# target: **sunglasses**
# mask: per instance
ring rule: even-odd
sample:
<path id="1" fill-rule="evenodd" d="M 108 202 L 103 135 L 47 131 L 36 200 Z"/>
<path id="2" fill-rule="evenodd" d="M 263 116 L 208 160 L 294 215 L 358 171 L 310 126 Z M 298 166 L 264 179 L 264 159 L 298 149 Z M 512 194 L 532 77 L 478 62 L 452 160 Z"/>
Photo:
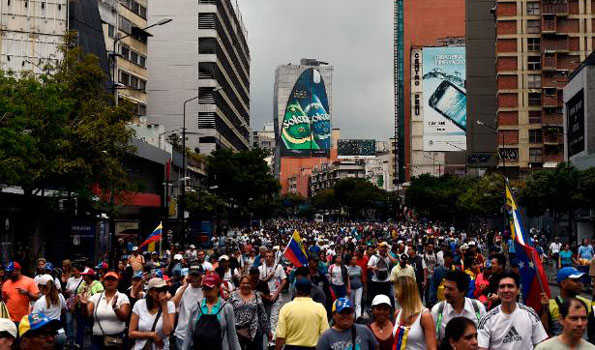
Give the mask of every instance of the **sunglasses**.
<path id="1" fill-rule="evenodd" d="M 159 293 L 165 293 L 169 290 L 168 289 L 167 287 L 162 287 L 154 289 Z"/>
<path id="2" fill-rule="evenodd" d="M 202 288 L 204 291 L 209 291 L 213 289 L 214 289 L 214 287 L 210 287 L 210 286 L 203 285 Z"/>

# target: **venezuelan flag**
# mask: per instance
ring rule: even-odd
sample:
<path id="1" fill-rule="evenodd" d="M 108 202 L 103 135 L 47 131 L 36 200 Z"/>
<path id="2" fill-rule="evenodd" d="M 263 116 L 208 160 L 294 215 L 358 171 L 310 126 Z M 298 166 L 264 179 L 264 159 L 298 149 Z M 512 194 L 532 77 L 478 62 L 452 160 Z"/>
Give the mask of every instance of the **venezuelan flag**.
<path id="1" fill-rule="evenodd" d="M 307 266 L 308 262 L 307 254 L 304 248 L 302 243 L 301 238 L 297 230 L 295 230 L 288 244 L 283 253 L 283 254 L 291 263 L 297 267 Z"/>
<path id="2" fill-rule="evenodd" d="M 162 224 L 161 222 L 147 238 L 139 247 L 140 248 L 147 246 L 148 246 L 146 250 L 151 252 L 155 251 L 156 242 L 160 241 L 162 238 Z"/>
<path id="3" fill-rule="evenodd" d="M 550 291 L 547 277 L 544 270 L 539 255 L 536 250 L 525 237 L 521 214 L 509 185 L 508 181 L 506 181 L 506 202 L 508 209 L 511 235 L 514 242 L 521 280 L 521 292 L 526 305 L 533 307 L 538 312 L 541 307 L 540 296 L 543 291 L 550 298 Z"/>

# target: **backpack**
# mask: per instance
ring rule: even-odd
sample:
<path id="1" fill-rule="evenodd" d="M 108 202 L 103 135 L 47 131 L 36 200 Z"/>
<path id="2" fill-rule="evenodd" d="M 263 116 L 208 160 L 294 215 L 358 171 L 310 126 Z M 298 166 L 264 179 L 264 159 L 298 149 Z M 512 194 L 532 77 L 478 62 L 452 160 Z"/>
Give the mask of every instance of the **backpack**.
<path id="1" fill-rule="evenodd" d="M 389 268 L 390 268 L 389 264 L 386 259 L 379 255 L 376 256 L 379 260 L 377 264 L 377 269 L 375 272 L 376 277 L 379 281 L 383 281 L 387 279 L 388 278 Z M 382 268 L 378 268 L 379 262 L 382 262 L 385 266 Z"/>
<path id="2" fill-rule="evenodd" d="M 222 344 L 223 338 L 223 333 L 218 318 L 218 314 L 222 311 L 226 304 L 221 305 L 220 309 L 214 314 L 203 314 L 199 303 L 199 317 L 195 325 L 193 335 L 193 348 L 198 348 L 199 343 L 201 348 L 212 350 L 223 350 Z"/>
<path id="3" fill-rule="evenodd" d="M 446 303 L 446 301 L 441 301 L 438 310 L 438 315 L 436 325 L 436 336 L 439 340 L 440 336 L 440 332 L 443 319 L 443 313 Z M 481 318 L 479 305 L 477 300 L 471 299 L 472 304 L 475 314 L 478 324 Z"/>

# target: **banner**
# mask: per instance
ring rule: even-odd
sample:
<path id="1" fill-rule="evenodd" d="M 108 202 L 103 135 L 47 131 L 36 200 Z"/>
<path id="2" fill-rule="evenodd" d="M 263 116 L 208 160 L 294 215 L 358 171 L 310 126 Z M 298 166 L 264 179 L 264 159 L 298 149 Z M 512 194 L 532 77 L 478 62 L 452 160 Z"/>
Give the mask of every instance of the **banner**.
<path id="1" fill-rule="evenodd" d="M 288 100 L 281 128 L 281 155 L 286 156 L 327 156 L 331 147 L 331 118 L 329 112 L 328 96 L 323 78 L 318 70 L 311 68 L 302 73 L 295 84 Z"/>
<path id="2" fill-rule="evenodd" d="M 467 121 L 465 79 L 466 71 L 464 47 L 427 47 L 423 48 L 423 114 L 424 126 L 423 151 L 453 152 L 466 150 L 466 137 Z"/>

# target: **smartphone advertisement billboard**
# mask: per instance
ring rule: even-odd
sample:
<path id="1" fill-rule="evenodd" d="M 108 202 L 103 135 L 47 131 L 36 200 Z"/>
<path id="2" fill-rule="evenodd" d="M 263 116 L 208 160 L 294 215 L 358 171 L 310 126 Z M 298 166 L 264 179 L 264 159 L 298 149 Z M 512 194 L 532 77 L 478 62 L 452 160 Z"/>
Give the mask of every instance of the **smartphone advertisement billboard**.
<path id="1" fill-rule="evenodd" d="M 324 80 L 319 71 L 313 67 L 304 71 L 297 80 L 289 97 L 281 126 L 281 155 L 286 156 L 328 156 L 331 146 L 331 119 L 330 119 L 328 98 Z"/>
<path id="2" fill-rule="evenodd" d="M 423 108 L 424 132 L 423 139 L 423 151 L 454 152 L 466 150 L 466 132 L 467 124 L 465 80 L 466 72 L 464 47 L 446 47 L 429 47 L 423 48 Z"/>

